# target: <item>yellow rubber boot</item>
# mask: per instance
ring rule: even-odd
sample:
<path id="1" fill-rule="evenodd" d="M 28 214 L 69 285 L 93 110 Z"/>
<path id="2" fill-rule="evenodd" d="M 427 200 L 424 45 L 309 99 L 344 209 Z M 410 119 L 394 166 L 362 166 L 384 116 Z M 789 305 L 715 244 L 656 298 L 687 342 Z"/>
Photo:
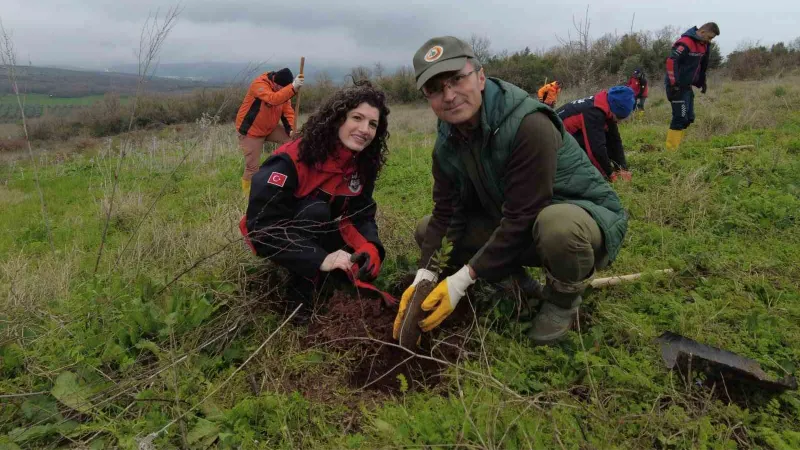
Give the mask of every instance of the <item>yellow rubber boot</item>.
<path id="1" fill-rule="evenodd" d="M 251 185 L 251 180 L 247 180 L 241 179 L 242 190 L 245 196 L 249 198 L 249 196 Z"/>
<path id="2" fill-rule="evenodd" d="M 676 151 L 678 148 L 682 140 L 684 131 L 682 130 L 674 130 L 670 129 L 667 134 L 666 142 L 665 146 L 668 151 Z"/>

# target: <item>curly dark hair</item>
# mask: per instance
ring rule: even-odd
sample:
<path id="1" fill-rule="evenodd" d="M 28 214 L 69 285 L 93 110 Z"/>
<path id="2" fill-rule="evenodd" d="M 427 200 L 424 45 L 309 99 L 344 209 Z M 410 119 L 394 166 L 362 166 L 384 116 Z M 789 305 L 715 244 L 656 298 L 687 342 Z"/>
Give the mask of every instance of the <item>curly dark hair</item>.
<path id="1" fill-rule="evenodd" d="M 358 172 L 364 183 L 372 183 L 377 177 L 386 160 L 388 150 L 387 141 L 389 137 L 388 126 L 388 116 L 390 111 L 386 104 L 385 94 L 368 81 L 358 81 L 352 86 L 338 91 L 325 101 L 309 118 L 300 131 L 302 139 L 299 145 L 299 161 L 312 167 L 325 161 L 331 155 L 335 153 L 339 141 L 338 134 L 340 126 L 345 122 L 348 112 L 365 102 L 379 110 L 379 120 L 375 137 L 369 145 L 356 156 Z"/>

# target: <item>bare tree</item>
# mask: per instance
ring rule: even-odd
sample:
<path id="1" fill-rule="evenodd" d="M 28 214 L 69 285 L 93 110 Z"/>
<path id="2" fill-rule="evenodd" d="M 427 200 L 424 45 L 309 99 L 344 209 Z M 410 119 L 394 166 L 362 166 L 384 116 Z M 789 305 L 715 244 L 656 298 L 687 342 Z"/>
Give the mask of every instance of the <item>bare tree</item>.
<path id="1" fill-rule="evenodd" d="M 383 77 L 385 72 L 385 69 L 381 62 L 376 62 L 373 67 L 373 73 L 374 77 L 379 79 Z"/>
<path id="2" fill-rule="evenodd" d="M 317 85 L 324 88 L 328 88 L 333 87 L 333 81 L 330 75 L 327 71 L 319 71 L 315 76 L 315 81 Z"/>
<path id="3" fill-rule="evenodd" d="M 474 33 L 469 37 L 469 42 L 477 59 L 482 63 L 486 63 L 491 56 L 491 50 L 490 52 L 491 43 L 490 39 L 486 36 L 481 36 Z"/>
<path id="4" fill-rule="evenodd" d="M 573 82 L 582 85 L 589 85 L 594 78 L 599 68 L 599 62 L 594 50 L 594 43 L 591 37 L 590 32 L 591 21 L 589 18 L 589 7 L 588 4 L 582 21 L 576 21 L 574 15 L 572 20 L 574 30 L 568 30 L 566 39 L 556 36 L 566 53 L 565 58 L 561 58 L 566 73 L 574 74 L 574 78 Z"/>
<path id="5" fill-rule="evenodd" d="M 678 27 L 672 26 L 665 26 L 659 30 L 654 33 L 654 40 L 660 40 L 667 41 L 671 43 L 677 39 L 680 35 L 681 31 Z"/>
<path id="6" fill-rule="evenodd" d="M 368 67 L 362 66 L 358 66 L 351 69 L 350 75 L 354 82 L 365 80 L 369 80 L 372 76 L 372 71 Z"/>
<path id="7" fill-rule="evenodd" d="M 17 103 L 20 111 L 23 129 L 30 159 L 32 163 L 36 188 L 39 196 L 42 215 L 47 233 L 48 241 L 51 251 L 55 253 L 54 245 L 46 204 L 40 183 L 38 166 L 32 150 L 22 98 L 19 89 L 17 81 L 17 67 L 16 54 L 11 37 L 0 20 L 0 61 L 5 66 L 12 90 L 16 97 Z"/>
<path id="8" fill-rule="evenodd" d="M 174 26 L 181 11 L 180 5 L 168 9 L 163 18 L 159 18 L 159 13 L 151 14 L 145 22 L 141 31 L 139 48 L 137 53 L 138 61 L 138 76 L 136 92 L 132 102 L 128 128 L 129 133 L 132 129 L 136 113 L 137 105 L 145 83 L 154 71 L 153 65 L 157 64 L 159 55 L 166 38 Z M 131 144 L 129 139 L 121 144 L 119 157 L 114 175 L 114 180 L 100 245 L 93 273 L 97 272 L 102 257 L 114 204 L 115 195 L 118 187 L 120 173 L 128 148 Z"/>
<path id="9" fill-rule="evenodd" d="M 800 51 L 800 37 L 798 37 L 792 41 L 789 45 L 789 48 L 792 50 L 796 51 Z"/>

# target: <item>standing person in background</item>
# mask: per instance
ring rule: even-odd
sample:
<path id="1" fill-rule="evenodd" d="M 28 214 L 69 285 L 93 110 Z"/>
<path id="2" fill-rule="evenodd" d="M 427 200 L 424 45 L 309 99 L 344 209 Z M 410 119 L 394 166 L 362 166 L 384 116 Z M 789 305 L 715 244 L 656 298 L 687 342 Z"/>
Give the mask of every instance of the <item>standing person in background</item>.
<path id="1" fill-rule="evenodd" d="M 666 61 L 665 85 L 668 99 L 672 106 L 672 119 L 668 133 L 665 146 L 668 151 L 676 151 L 683 138 L 685 131 L 695 119 L 694 108 L 694 94 L 692 86 L 699 87 L 704 95 L 707 89 L 706 76 L 709 61 L 711 41 L 721 33 L 717 23 L 709 22 L 699 28 L 693 27 L 685 32 L 673 45 L 671 52 Z"/>
<path id="2" fill-rule="evenodd" d="M 629 79 L 627 85 L 629 87 L 633 90 L 636 103 L 636 109 L 643 112 L 645 101 L 648 96 L 649 89 L 648 82 L 642 68 L 638 68 L 633 71 L 632 75 Z"/>
<path id="3" fill-rule="evenodd" d="M 554 81 L 543 86 L 538 90 L 538 95 L 539 101 L 554 109 L 559 95 L 563 87 L 563 83 L 560 81 Z"/>
<path id="4" fill-rule="evenodd" d="M 603 90 L 592 96 L 574 101 L 563 106 L 557 110 L 558 116 L 563 122 L 567 132 L 571 134 L 586 153 L 592 163 L 605 178 L 615 182 L 618 178 L 629 182 L 632 176 L 628 170 L 622 142 L 617 123 L 626 118 L 632 113 L 635 104 L 634 93 L 632 89 L 626 86 L 616 86 L 607 90 Z"/>
<path id="5" fill-rule="evenodd" d="M 242 189 L 246 197 L 249 195 L 252 176 L 258 171 L 264 142 L 268 141 L 282 144 L 288 141 L 295 127 L 295 115 L 291 104 L 291 100 L 303 85 L 305 77 L 301 74 L 295 78 L 289 68 L 284 68 L 275 72 L 266 72 L 255 78 L 252 82 L 238 111 L 235 123 L 236 130 L 239 134 L 239 145 L 243 153 L 245 161 L 245 167 L 242 179 Z"/>

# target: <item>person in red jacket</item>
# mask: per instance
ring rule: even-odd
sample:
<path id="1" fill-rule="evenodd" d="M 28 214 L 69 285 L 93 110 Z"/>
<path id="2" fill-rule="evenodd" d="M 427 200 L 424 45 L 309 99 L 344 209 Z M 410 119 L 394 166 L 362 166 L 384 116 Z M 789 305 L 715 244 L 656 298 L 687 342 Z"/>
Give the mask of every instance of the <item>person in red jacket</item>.
<path id="1" fill-rule="evenodd" d="M 636 109 L 644 112 L 644 106 L 646 98 L 648 97 L 649 89 L 648 83 L 645 75 L 642 69 L 638 68 L 633 71 L 632 75 L 629 79 L 627 85 L 629 87 L 633 90 L 636 103 Z"/>
<path id="2" fill-rule="evenodd" d="M 355 86 L 339 91 L 331 97 L 310 117 L 300 132 L 300 138 L 284 144 L 269 157 L 254 176 L 245 218 L 246 230 L 255 253 L 289 270 L 292 275 L 290 286 L 304 304 L 309 305 L 324 273 L 337 272 L 340 276 L 349 271 L 353 280 L 370 281 L 378 277 L 385 252 L 379 236 L 375 218 L 377 207 L 372 195 L 377 177 L 386 160 L 389 112 L 384 93 L 367 82 L 360 82 Z"/>
<path id="3" fill-rule="evenodd" d="M 566 129 L 586 152 L 589 158 L 593 164 L 603 176 L 611 181 L 615 181 L 620 178 L 628 181 L 631 177 L 625 158 L 622 141 L 618 129 L 617 122 L 626 118 L 632 113 L 635 103 L 633 90 L 626 86 L 616 86 L 607 90 L 603 90 L 592 96 L 574 101 L 563 106 L 556 111 L 563 122 Z"/>
<path id="4" fill-rule="evenodd" d="M 289 68 L 284 68 L 275 72 L 264 73 L 253 80 L 238 111 L 235 122 L 235 126 L 239 136 L 239 145 L 243 153 L 245 161 L 245 167 L 242 179 L 242 189 L 247 197 L 249 193 L 252 177 L 259 167 L 263 145 L 265 141 L 275 142 L 281 144 L 289 140 L 292 132 L 295 128 L 295 115 L 290 100 L 299 90 L 305 81 L 302 73 L 295 78 Z"/>

